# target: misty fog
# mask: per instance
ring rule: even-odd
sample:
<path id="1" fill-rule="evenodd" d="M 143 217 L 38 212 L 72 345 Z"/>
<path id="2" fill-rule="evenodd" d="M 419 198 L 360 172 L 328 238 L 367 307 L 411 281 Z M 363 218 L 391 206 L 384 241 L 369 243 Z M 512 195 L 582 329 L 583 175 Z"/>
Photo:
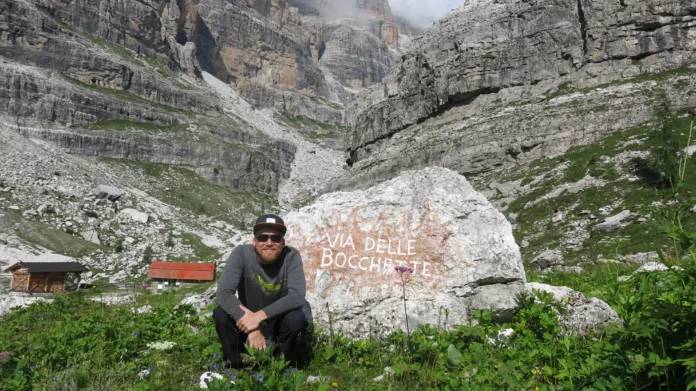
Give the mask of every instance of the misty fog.
<path id="1" fill-rule="evenodd" d="M 427 27 L 440 17 L 452 9 L 460 6 L 464 4 L 465 0 L 388 0 L 394 15 L 398 20 L 402 20 L 414 27 L 423 28 Z M 341 0 L 288 0 L 288 3 L 301 9 L 318 11 L 325 18 L 332 19 L 346 17 L 359 17 L 366 14 L 365 10 L 358 9 L 356 0 L 351 1 Z"/>
<path id="2" fill-rule="evenodd" d="M 452 9 L 462 6 L 465 0 L 388 0 L 392 9 L 392 13 L 396 16 L 408 22 L 414 27 L 425 28 L 429 26 L 436 20 Z"/>

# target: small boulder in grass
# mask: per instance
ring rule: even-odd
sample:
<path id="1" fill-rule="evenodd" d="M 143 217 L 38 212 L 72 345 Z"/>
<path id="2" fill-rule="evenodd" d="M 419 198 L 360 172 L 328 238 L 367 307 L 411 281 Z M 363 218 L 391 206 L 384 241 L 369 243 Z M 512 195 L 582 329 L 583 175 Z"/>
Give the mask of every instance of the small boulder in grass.
<path id="1" fill-rule="evenodd" d="M 140 373 L 138 375 L 140 379 L 144 379 L 148 377 L 151 373 L 151 368 L 147 368 L 147 369 L 140 371 Z"/>
<path id="2" fill-rule="evenodd" d="M 202 389 L 208 389 L 208 384 L 214 380 L 223 380 L 224 376 L 218 373 L 212 372 L 204 372 L 199 378 L 199 387 Z M 235 383 L 232 379 L 230 382 L 231 384 L 235 384 Z"/>

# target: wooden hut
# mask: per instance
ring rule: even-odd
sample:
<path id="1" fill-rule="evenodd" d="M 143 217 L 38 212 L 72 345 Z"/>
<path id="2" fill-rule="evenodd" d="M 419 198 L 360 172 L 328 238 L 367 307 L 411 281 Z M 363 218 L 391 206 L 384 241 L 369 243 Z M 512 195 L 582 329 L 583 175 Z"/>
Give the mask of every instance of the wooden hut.
<path id="1" fill-rule="evenodd" d="M 17 262 L 5 270 L 12 274 L 10 288 L 11 293 L 43 294 L 60 292 L 66 290 L 66 284 L 67 278 L 70 273 L 74 273 L 79 281 L 81 273 L 89 270 L 83 265 L 76 262 Z"/>
<path id="2" fill-rule="evenodd" d="M 154 294 L 170 288 L 185 286 L 214 280 L 216 267 L 215 263 L 196 263 L 174 262 L 166 262 L 156 261 L 151 264 L 149 269 L 148 276 L 152 281 L 151 287 Z"/>

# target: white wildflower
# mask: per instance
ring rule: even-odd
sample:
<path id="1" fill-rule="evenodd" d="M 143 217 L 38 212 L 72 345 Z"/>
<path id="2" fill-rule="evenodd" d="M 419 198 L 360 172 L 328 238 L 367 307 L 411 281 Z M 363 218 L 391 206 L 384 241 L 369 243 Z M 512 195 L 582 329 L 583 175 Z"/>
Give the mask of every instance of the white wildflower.
<path id="1" fill-rule="evenodd" d="M 174 347 L 176 344 L 175 342 L 163 341 L 164 342 L 160 342 L 148 343 L 147 346 L 148 348 L 154 350 L 168 350 Z"/>
<path id="2" fill-rule="evenodd" d="M 201 389 L 208 389 L 208 383 L 214 380 L 215 379 L 222 380 L 223 376 L 221 374 L 213 372 L 204 372 L 199 378 L 199 385 Z M 230 381 L 231 385 L 236 383 L 234 381 Z"/>

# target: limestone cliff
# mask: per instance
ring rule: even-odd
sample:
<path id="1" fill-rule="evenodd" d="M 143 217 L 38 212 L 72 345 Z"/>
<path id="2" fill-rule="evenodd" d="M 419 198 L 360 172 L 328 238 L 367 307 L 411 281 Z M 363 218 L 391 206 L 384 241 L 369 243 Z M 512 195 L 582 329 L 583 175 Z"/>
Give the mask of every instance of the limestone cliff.
<path id="1" fill-rule="evenodd" d="M 303 27 L 303 31 L 317 63 L 330 75 L 352 91 L 358 91 L 382 80 L 394 64 L 399 51 L 399 32 L 387 0 L 354 0 L 340 3 L 323 0 L 288 0 L 288 4 L 299 10 Z"/>
<path id="2" fill-rule="evenodd" d="M 694 75 L 692 63 L 696 46 L 696 3 L 673 0 L 629 0 L 614 2 L 599 0 L 508 1 L 474 0 L 445 16 L 414 41 L 412 48 L 384 81 L 358 97 L 349 112 L 354 125 L 349 148 L 349 162 L 355 166 L 350 184 L 363 184 L 367 181 L 387 178 L 404 168 L 443 164 L 464 174 L 476 174 L 499 166 L 551 155 L 649 120 L 653 100 L 651 94 L 657 89 L 664 89 L 678 106 L 695 105 L 693 94 L 676 89 L 670 82 L 653 83 L 680 75 Z"/>

